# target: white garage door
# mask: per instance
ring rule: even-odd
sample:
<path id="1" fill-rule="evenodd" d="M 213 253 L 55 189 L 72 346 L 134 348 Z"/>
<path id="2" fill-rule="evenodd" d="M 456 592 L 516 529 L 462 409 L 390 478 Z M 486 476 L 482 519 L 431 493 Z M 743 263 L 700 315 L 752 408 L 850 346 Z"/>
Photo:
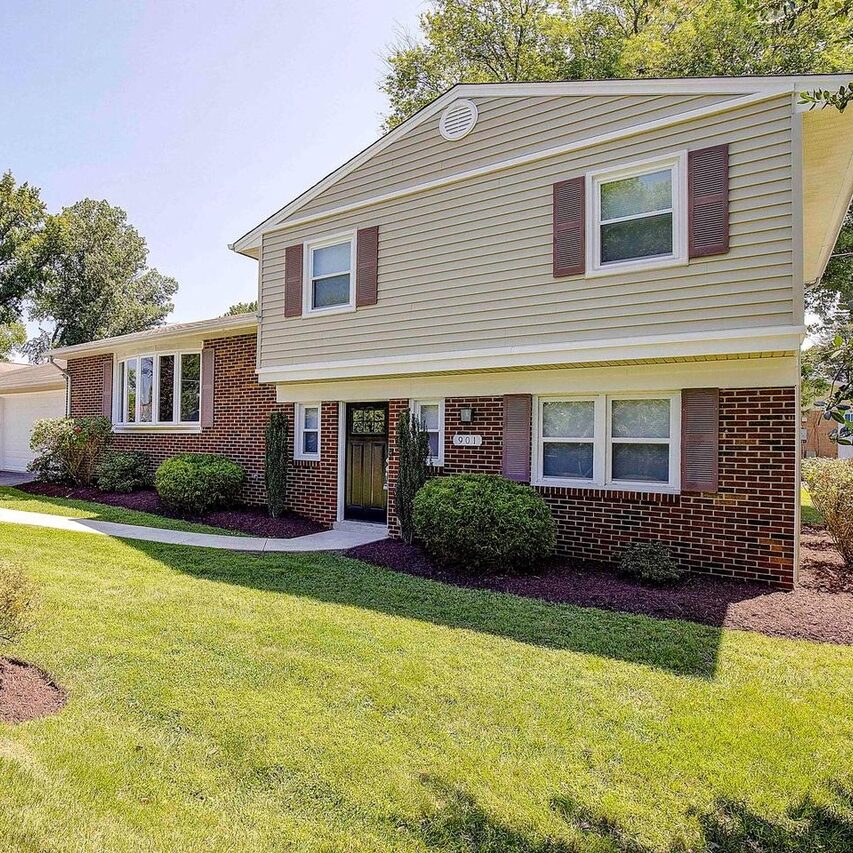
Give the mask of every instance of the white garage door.
<path id="1" fill-rule="evenodd" d="M 8 394 L 0 397 L 0 470 L 20 472 L 26 471 L 27 465 L 33 457 L 29 447 L 31 431 L 34 421 L 41 418 L 65 416 L 65 393 L 62 389 L 32 393 Z"/>

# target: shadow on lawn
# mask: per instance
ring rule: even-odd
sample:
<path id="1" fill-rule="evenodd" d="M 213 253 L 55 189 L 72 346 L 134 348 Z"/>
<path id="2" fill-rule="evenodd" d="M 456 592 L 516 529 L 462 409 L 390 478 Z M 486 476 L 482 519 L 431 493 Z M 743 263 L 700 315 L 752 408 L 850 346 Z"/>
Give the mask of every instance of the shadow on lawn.
<path id="1" fill-rule="evenodd" d="M 494 635 L 546 648 L 570 650 L 665 669 L 680 675 L 704 678 L 714 677 L 721 634 L 720 629 L 676 620 L 662 620 L 595 609 L 547 603 L 502 593 L 460 588 L 375 567 L 354 560 L 328 555 L 303 555 L 261 556 L 246 554 L 225 554 L 196 549 L 130 541 L 126 543 L 176 570 L 199 577 L 255 588 L 312 598 L 319 601 L 358 607 L 394 616 Z"/>
<path id="2" fill-rule="evenodd" d="M 406 824 L 408 830 L 430 849 L 459 853 L 581 853 L 585 851 L 620 853 L 653 853 L 661 848 L 646 846 L 612 820 L 564 798 L 552 800 L 551 807 L 566 823 L 571 833 L 571 840 L 549 838 L 515 829 L 490 814 L 467 792 L 426 775 L 422 780 L 436 795 L 441 805 L 416 822 Z M 830 804 L 819 803 L 807 796 L 786 813 L 784 820 L 777 822 L 753 812 L 743 803 L 719 799 L 708 813 L 698 815 L 699 840 L 686 844 L 678 842 L 666 848 L 667 853 L 695 853 L 702 850 L 717 853 L 804 853 L 838 853 L 853 850 L 853 793 L 836 783 L 829 784 Z"/>

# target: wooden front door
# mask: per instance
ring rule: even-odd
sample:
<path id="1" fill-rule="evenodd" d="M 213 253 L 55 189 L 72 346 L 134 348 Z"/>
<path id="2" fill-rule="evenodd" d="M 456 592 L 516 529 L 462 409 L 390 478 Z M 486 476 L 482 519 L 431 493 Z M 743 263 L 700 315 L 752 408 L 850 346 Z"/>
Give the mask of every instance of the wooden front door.
<path id="1" fill-rule="evenodd" d="M 344 518 L 384 523 L 387 519 L 386 463 L 388 451 L 388 403 L 347 404 L 346 469 L 346 480 Z"/>

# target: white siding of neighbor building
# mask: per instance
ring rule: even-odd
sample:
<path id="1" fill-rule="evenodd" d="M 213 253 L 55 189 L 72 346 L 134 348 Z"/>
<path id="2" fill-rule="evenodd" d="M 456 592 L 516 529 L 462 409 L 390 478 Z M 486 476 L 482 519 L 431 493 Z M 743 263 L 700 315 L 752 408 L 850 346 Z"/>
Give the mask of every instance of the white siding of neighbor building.
<path id="1" fill-rule="evenodd" d="M 783 94 L 774 99 L 556 156 L 264 235 L 261 256 L 261 368 L 355 358 L 544 343 L 615 339 L 632 336 L 786 325 L 793 323 L 791 97 Z M 557 181 L 593 170 L 720 143 L 730 143 L 730 251 L 727 255 L 695 260 L 687 266 L 595 277 L 552 277 L 552 184 Z M 378 304 L 350 313 L 284 318 L 284 249 L 291 244 L 373 224 L 380 227 Z M 460 170 L 460 163 L 422 162 L 417 147 L 403 139 L 379 155 L 391 160 L 398 176 L 414 160 L 420 182 Z M 509 98 L 488 108 L 523 120 L 525 129 L 544 104 L 550 113 L 559 99 Z M 507 118 L 498 139 L 501 158 L 528 152 Z M 490 125 L 483 119 L 459 145 L 477 146 L 477 138 Z M 395 187 L 399 176 L 369 187 L 371 196 Z M 585 127 L 587 136 L 601 132 L 600 117 Z M 336 195 L 335 205 L 355 200 L 352 195 Z M 612 99 L 599 99 L 608 103 L 602 114 L 618 110 Z M 367 164 L 345 180 L 358 181 Z M 462 158 L 469 168 L 484 161 Z M 681 110 L 698 106 L 693 98 Z M 319 197 L 328 205 L 330 190 Z M 543 147 L 558 145 L 561 135 Z M 648 118 L 629 115 L 632 123 Z M 502 133 L 514 138 L 504 145 Z"/>

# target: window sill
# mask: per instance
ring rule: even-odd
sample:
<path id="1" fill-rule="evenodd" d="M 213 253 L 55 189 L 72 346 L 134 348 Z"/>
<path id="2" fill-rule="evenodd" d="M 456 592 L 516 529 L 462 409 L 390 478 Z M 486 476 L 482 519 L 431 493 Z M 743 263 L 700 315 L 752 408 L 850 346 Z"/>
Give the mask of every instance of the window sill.
<path id="1" fill-rule="evenodd" d="M 585 278 L 595 278 L 626 273 L 632 273 L 683 266 L 687 266 L 689 261 L 687 257 L 671 257 L 646 261 L 635 261 L 615 263 L 600 267 L 589 267 L 585 274 Z"/>
<path id="2" fill-rule="evenodd" d="M 307 309 L 303 311 L 303 317 L 320 317 L 324 316 L 348 313 L 352 313 L 356 311 L 356 307 L 353 303 L 348 305 L 336 306 L 327 308 L 313 309 Z"/>
<path id="3" fill-rule="evenodd" d="M 294 462 L 309 462 L 316 463 L 320 461 L 319 455 L 315 456 L 294 455 Z"/>
<path id="4" fill-rule="evenodd" d="M 633 482 L 601 484 L 580 480 L 549 478 L 531 479 L 531 485 L 535 487 L 567 488 L 588 491 L 615 492 L 629 492 L 641 494 L 657 494 L 680 495 L 680 488 L 667 484 L 631 483 Z"/>
<path id="5" fill-rule="evenodd" d="M 200 424 L 194 423 L 190 424 L 113 424 L 112 431 L 116 434 L 148 433 L 157 434 L 190 434 L 201 433 L 202 429 Z"/>

